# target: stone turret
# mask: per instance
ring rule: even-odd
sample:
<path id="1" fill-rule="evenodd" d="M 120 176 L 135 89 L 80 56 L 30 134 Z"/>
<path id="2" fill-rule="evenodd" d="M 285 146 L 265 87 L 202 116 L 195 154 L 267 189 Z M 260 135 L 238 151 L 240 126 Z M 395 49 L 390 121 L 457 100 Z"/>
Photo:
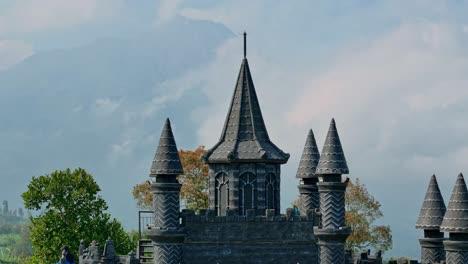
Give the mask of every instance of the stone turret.
<path id="1" fill-rule="evenodd" d="M 317 184 L 318 180 L 316 173 L 316 168 L 320 159 L 320 155 L 312 129 L 310 129 L 308 134 L 297 172 L 296 177 L 300 179 L 300 182 L 298 186 L 300 197 L 301 208 L 300 209 L 301 215 L 307 215 L 307 210 L 314 210 L 315 208 L 319 208 L 319 196 Z"/>
<path id="2" fill-rule="evenodd" d="M 146 231 L 148 236 L 153 242 L 154 247 L 153 256 L 153 260 L 155 264 L 180 263 L 182 256 L 182 249 L 185 236 L 184 230 L 180 225 L 179 215 L 180 205 L 179 199 L 181 186 L 177 179 L 178 175 L 183 173 L 183 171 L 174 137 L 172 131 L 169 119 L 167 119 L 162 131 L 158 147 L 151 167 L 150 176 L 155 178 L 151 185 L 153 196 L 153 221 Z"/>
<path id="3" fill-rule="evenodd" d="M 464 264 L 468 263 L 468 190 L 463 175 L 459 174 L 455 185 L 445 214 L 441 225 L 440 230 L 444 232 L 449 232 L 449 239 L 443 242 L 446 256 L 446 264 Z"/>
<path id="4" fill-rule="evenodd" d="M 321 226 L 314 228 L 314 232 L 318 240 L 318 244 L 320 248 L 320 264 L 345 264 L 345 251 L 344 246 L 347 238 L 351 232 L 349 228 L 345 227 L 345 197 L 346 183 L 342 181 L 342 174 L 348 174 L 349 172 L 335 123 L 334 119 L 332 119 L 322 151 L 316 172 L 319 178 L 318 187 L 320 195 L 320 200 Z"/>
<path id="5" fill-rule="evenodd" d="M 280 211 L 280 165 L 286 163 L 289 158 L 289 154 L 285 153 L 270 140 L 263 118 L 250 71 L 249 64 L 245 52 L 244 55 L 229 109 L 220 139 L 217 144 L 206 152 L 202 159 L 209 165 L 209 208 L 215 211 L 217 216 L 226 216 L 228 211 L 235 211 L 237 215 L 245 216 L 248 210 L 255 210 L 257 214 L 264 215 L 266 209 L 274 209 L 277 215 Z M 244 33 L 244 45 L 246 35 Z"/>
<path id="6" fill-rule="evenodd" d="M 446 207 L 437 182 L 435 174 L 431 178 L 424 200 L 416 226 L 416 228 L 424 230 L 424 238 L 419 239 L 421 247 L 421 258 L 422 264 L 427 264 L 438 263 L 445 260 L 445 253 L 443 244 L 444 238 L 444 233 L 439 231 L 446 211 Z"/>

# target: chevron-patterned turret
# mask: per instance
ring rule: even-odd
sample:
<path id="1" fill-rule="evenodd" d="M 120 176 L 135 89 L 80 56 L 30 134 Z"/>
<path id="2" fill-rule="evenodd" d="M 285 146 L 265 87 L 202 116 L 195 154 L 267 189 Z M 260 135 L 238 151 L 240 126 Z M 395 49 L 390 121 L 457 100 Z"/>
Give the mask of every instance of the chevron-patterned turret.
<path id="1" fill-rule="evenodd" d="M 321 227 L 315 227 L 314 232 L 318 240 L 318 244 L 320 247 L 320 264 L 345 264 L 345 257 L 344 244 L 351 231 L 345 225 L 345 197 L 346 183 L 342 181 L 341 174 L 348 174 L 348 169 L 334 119 L 332 119 L 322 151 L 316 172 L 320 181 L 317 184 L 320 195 L 320 199 Z"/>
<path id="2" fill-rule="evenodd" d="M 419 239 L 421 247 L 421 256 L 422 264 L 438 263 L 445 260 L 445 253 L 443 245 L 444 237 L 443 232 L 440 232 L 440 226 L 446 211 L 446 207 L 437 182 L 435 174 L 431 178 L 424 200 L 416 226 L 419 229 L 424 229 L 424 238 Z"/>
<path id="3" fill-rule="evenodd" d="M 172 263 L 177 264 L 181 262 L 184 238 L 184 234 L 183 230 L 180 226 L 179 218 L 180 204 L 179 198 L 181 186 L 176 177 L 183 172 L 181 163 L 169 119 L 167 119 L 161 134 L 160 140 L 150 172 L 150 177 L 155 177 L 155 181 L 151 184 L 153 195 L 153 225 L 148 228 L 147 235 L 153 242 L 154 247 L 153 252 L 153 263 L 162 264 L 167 264 Z"/>
<path id="4" fill-rule="evenodd" d="M 457 178 L 448 206 L 441 225 L 440 230 L 445 232 L 449 232 L 449 238 L 443 242 L 446 256 L 446 264 L 464 264 L 468 263 L 468 190 L 463 175 L 460 173 Z"/>
<path id="5" fill-rule="evenodd" d="M 308 134 L 301 159 L 299 164 L 297 173 L 295 177 L 301 179 L 300 183 L 298 187 L 300 195 L 300 201 L 301 207 L 300 209 L 301 215 L 307 215 L 307 210 L 314 210 L 315 208 L 319 208 L 319 196 L 317 184 L 318 178 L 315 173 L 316 169 L 320 156 L 314 135 L 312 129 L 310 129 Z"/>

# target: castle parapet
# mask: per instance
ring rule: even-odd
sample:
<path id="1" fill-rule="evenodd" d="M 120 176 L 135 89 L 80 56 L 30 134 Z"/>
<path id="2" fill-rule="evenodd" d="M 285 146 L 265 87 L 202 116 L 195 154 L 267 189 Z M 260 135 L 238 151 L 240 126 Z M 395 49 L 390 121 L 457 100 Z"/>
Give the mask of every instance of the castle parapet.
<path id="1" fill-rule="evenodd" d="M 181 216 L 182 220 L 182 225 L 184 226 L 188 223 L 227 222 L 231 223 L 240 222 L 304 222 L 311 223 L 312 225 L 316 224 L 317 218 L 316 212 L 314 210 L 310 210 L 307 215 L 302 216 L 294 215 L 292 208 L 288 208 L 287 213 L 280 215 L 275 215 L 275 209 L 267 209 L 265 214 L 261 215 L 257 215 L 255 210 L 251 209 L 247 210 L 245 216 L 236 215 L 234 210 L 228 210 L 227 215 L 225 216 L 216 216 L 216 212 L 213 210 L 200 210 L 197 214 L 195 211 L 186 209 L 182 210 Z"/>

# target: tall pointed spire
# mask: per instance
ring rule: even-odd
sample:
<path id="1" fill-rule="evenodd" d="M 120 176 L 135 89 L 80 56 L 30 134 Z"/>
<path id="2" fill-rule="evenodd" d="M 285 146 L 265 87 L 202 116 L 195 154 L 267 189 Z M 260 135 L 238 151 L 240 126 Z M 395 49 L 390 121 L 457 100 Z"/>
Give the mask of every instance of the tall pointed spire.
<path id="1" fill-rule="evenodd" d="M 263 118 L 247 60 L 244 56 L 240 69 L 230 107 L 219 142 L 207 152 L 203 159 L 213 163 L 220 162 L 245 161 L 263 161 L 281 163 L 286 163 L 290 155 L 285 153 L 274 144 L 270 140 Z M 246 32 L 244 36 L 244 41 L 246 41 Z"/>
<path id="2" fill-rule="evenodd" d="M 440 228 L 442 232 L 459 233 L 468 233 L 468 192 L 466 184 L 463 175 L 460 173 L 457 178 L 456 184 L 455 185 L 444 217 Z"/>
<path id="3" fill-rule="evenodd" d="M 446 207 L 438 185 L 435 175 L 432 175 L 425 197 L 416 226 L 416 228 L 428 230 L 439 230 L 441 224 L 443 219 L 446 212 Z"/>
<path id="4" fill-rule="evenodd" d="M 182 165 L 179 156 L 178 151 L 172 130 L 169 118 L 167 118 L 163 129 L 160 138 L 159 144 L 156 151 L 152 164 L 150 172 L 150 176 L 163 175 L 178 175 L 183 173 Z"/>
<path id="5" fill-rule="evenodd" d="M 244 35 L 244 58 L 246 58 L 247 54 L 247 44 L 246 37 L 247 39 L 247 34 L 244 30 L 243 37 Z"/>
<path id="6" fill-rule="evenodd" d="M 332 118 L 329 128 L 325 142 L 321 153 L 319 162 L 316 170 L 316 174 L 348 174 L 349 171 L 340 140 L 336 127 L 335 120 Z"/>
<path id="7" fill-rule="evenodd" d="M 320 154 L 317 145 L 312 129 L 310 129 L 308 134 L 304 148 L 298 168 L 296 178 L 316 178 L 316 169 L 318 162 L 320 158 Z"/>

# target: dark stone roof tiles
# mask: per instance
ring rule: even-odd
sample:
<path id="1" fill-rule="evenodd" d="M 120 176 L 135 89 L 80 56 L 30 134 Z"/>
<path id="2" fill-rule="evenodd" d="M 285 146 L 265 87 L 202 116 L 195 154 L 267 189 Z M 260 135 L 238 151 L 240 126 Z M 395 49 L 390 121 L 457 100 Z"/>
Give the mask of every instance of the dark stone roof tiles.
<path id="1" fill-rule="evenodd" d="M 318 164 L 320 158 L 320 154 L 316 142 L 312 129 L 310 129 L 308 134 L 304 148 L 298 168 L 296 178 L 316 178 L 316 168 Z"/>
<path id="2" fill-rule="evenodd" d="M 438 185 L 435 174 L 431 178 L 424 200 L 420 213 L 419 217 L 416 224 L 416 228 L 430 230 L 438 230 L 443 220 L 444 216 L 446 212 L 446 207 Z"/>
<path id="3" fill-rule="evenodd" d="M 468 192 L 466 184 L 463 175 L 459 174 L 455 185 L 445 214 L 442 222 L 440 230 L 444 232 L 457 233 L 468 233 Z"/>
<path id="4" fill-rule="evenodd" d="M 286 163 L 290 155 L 285 153 L 270 141 L 269 137 L 262 115 L 249 67 L 247 59 L 244 57 L 240 70 L 230 107 L 219 142 L 205 154 L 204 159 L 209 163 L 243 161 L 257 161 Z"/>
<path id="5" fill-rule="evenodd" d="M 161 134 L 159 143 L 154 157 L 150 171 L 150 176 L 165 175 L 178 175 L 183 173 L 182 165 L 180 159 L 170 123 L 169 119 L 166 119 L 164 127 Z"/>
<path id="6" fill-rule="evenodd" d="M 319 162 L 316 170 L 316 174 L 324 175 L 325 174 L 348 174 L 349 172 L 338 133 L 336 127 L 335 120 L 332 118 L 329 128 L 323 148 L 321 153 Z"/>

